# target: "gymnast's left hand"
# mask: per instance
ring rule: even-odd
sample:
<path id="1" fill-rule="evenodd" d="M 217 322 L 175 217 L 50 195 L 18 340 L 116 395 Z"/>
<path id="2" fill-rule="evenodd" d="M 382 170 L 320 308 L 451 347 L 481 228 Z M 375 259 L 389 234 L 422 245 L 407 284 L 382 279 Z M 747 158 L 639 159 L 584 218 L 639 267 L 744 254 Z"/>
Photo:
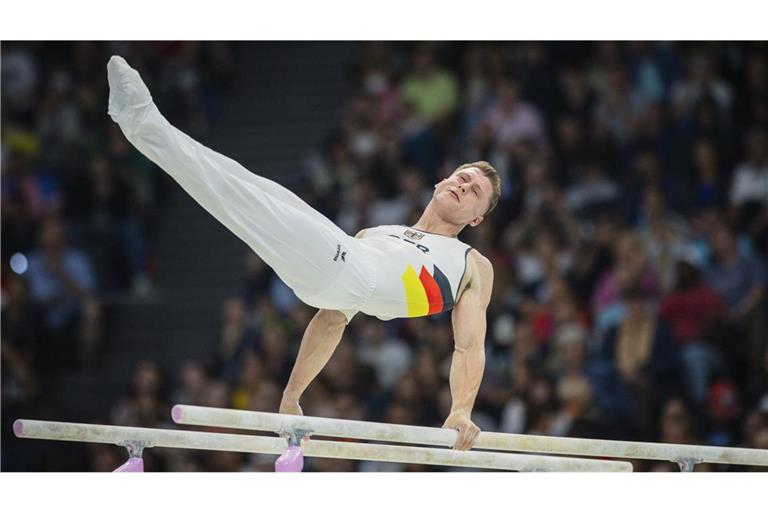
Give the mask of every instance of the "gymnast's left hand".
<path id="1" fill-rule="evenodd" d="M 470 450 L 480 433 L 480 429 L 472 422 L 468 414 L 456 413 L 451 413 L 445 421 L 442 428 L 453 429 L 458 430 L 459 434 L 456 442 L 452 448 L 464 451 Z"/>

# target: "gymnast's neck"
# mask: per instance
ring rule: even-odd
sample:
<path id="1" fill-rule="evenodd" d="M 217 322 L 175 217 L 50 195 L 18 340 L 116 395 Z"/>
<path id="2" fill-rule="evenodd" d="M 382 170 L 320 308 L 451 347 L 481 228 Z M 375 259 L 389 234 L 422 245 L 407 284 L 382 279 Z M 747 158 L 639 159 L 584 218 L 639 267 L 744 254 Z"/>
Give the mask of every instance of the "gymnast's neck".
<path id="1" fill-rule="evenodd" d="M 457 224 L 441 217 L 430 208 L 432 204 L 429 204 L 417 222 L 411 227 L 418 230 L 449 237 L 457 238 L 459 234 L 467 224 Z"/>

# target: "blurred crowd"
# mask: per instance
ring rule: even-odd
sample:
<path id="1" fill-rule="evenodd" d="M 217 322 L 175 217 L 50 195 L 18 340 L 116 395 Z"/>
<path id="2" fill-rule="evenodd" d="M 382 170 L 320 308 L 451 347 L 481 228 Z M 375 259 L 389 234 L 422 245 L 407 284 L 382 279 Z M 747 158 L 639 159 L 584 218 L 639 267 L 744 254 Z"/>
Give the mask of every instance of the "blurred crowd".
<path id="1" fill-rule="evenodd" d="M 349 67 L 349 91 L 335 127 L 309 161 L 301 195 L 350 234 L 377 224 L 414 224 L 431 197 L 433 185 L 465 161 L 491 161 L 503 178 L 500 205 L 477 228 L 466 228 L 459 237 L 492 260 L 496 274 L 486 337 L 486 370 L 472 419 L 488 431 L 768 449 L 768 303 L 766 299 L 768 234 L 768 48 L 764 43 L 360 43 Z M 143 219 L 157 214 L 162 180 L 103 119 L 102 47 L 73 44 L 66 72 L 37 60 L 29 45 L 3 47 L 3 396 L 6 400 L 6 367 L 15 368 L 12 382 L 23 400 L 25 365 L 38 330 L 67 325 L 83 348 L 97 335 L 104 281 L 95 261 L 112 247 L 129 260 L 120 265 L 104 255 L 106 273 L 127 269 L 122 285 L 139 294 L 151 278 Z M 222 304 L 221 330 L 208 359 L 185 361 L 178 375 L 168 375 L 156 360 L 138 363 L 128 394 L 115 400 L 109 423 L 168 428 L 168 408 L 175 402 L 276 412 L 304 329 L 315 311 L 299 302 L 255 254 L 247 255 L 244 286 Z M 451 407 L 447 377 L 454 341 L 449 314 L 385 322 L 357 314 L 330 362 L 302 399 L 304 414 L 439 427 Z M 202 76 L 227 77 L 214 57 L 226 52 L 214 47 L 136 45 L 159 86 L 177 101 L 188 131 L 202 130 L 211 110 Z M 147 470 L 218 471 L 270 470 L 275 456 L 151 449 L 146 455 Z M 313 459 L 306 466 L 313 471 L 410 471 L 436 469 L 409 465 Z M 88 470 L 112 470 L 126 458 L 119 448 L 89 445 Z M 138 199 L 104 207 L 104 189 L 114 193 L 121 178 Z M 29 254 L 25 280 L 4 268 L 16 253 Z M 634 461 L 636 470 L 676 471 L 674 463 Z M 751 470 L 699 464 L 697 470 Z M 83 180 L 72 193 L 66 184 L 78 175 Z M 195 65 L 219 70 L 194 75 Z M 63 242 L 63 220 L 67 220 L 69 244 Z M 32 309 L 43 312 L 40 322 L 32 321 Z M 51 77 L 37 76 L 37 69 L 51 69 Z"/>
<path id="2" fill-rule="evenodd" d="M 111 53 L 127 56 L 150 82 L 155 96 L 185 131 L 197 135 L 204 133 L 215 111 L 216 101 L 231 81 L 232 55 L 228 44 L 183 42 L 135 43 L 68 42 L 7 42 L 2 45 L 2 299 L 3 440 L 13 406 L 38 401 L 55 383 L 56 376 L 63 371 L 97 366 L 101 347 L 110 330 L 111 318 L 116 306 L 127 301 L 146 300 L 153 292 L 154 266 L 152 248 L 153 227 L 163 211 L 171 181 L 128 143 L 119 128 L 106 115 L 108 89 L 105 67 Z"/>

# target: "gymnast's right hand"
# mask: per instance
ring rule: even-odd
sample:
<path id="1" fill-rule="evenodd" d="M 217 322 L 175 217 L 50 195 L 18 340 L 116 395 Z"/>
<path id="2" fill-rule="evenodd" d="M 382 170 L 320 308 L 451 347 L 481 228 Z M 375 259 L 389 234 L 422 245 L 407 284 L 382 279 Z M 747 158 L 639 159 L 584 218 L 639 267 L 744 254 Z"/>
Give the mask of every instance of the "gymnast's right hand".
<path id="1" fill-rule="evenodd" d="M 303 412 L 301 408 L 297 399 L 292 399 L 283 397 L 279 409 L 279 413 L 284 414 L 299 415 L 303 415 Z"/>
<path id="2" fill-rule="evenodd" d="M 453 448 L 462 451 L 470 450 L 475 442 L 480 433 L 480 429 L 471 420 L 469 414 L 458 413 L 454 413 L 449 415 L 444 423 L 442 428 L 458 430 L 459 434 Z"/>

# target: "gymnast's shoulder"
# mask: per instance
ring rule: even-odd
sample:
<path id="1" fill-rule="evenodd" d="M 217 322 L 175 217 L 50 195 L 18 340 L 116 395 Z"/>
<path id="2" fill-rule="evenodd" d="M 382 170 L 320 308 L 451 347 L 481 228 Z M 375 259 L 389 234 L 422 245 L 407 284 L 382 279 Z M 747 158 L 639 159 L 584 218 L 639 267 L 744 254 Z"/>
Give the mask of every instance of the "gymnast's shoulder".
<path id="1" fill-rule="evenodd" d="M 460 287 L 461 292 L 457 300 L 461 300 L 463 293 L 466 289 L 472 289 L 481 292 L 482 295 L 489 297 L 493 286 L 494 276 L 493 266 L 490 260 L 475 249 L 473 247 L 467 254 L 466 272 Z"/>
<path id="2" fill-rule="evenodd" d="M 467 270 L 471 273 L 470 277 L 475 279 L 471 279 L 470 282 L 476 279 L 482 281 L 486 281 L 490 279 L 491 284 L 493 279 L 493 266 L 490 260 L 476 249 L 472 248 L 467 255 Z"/>

